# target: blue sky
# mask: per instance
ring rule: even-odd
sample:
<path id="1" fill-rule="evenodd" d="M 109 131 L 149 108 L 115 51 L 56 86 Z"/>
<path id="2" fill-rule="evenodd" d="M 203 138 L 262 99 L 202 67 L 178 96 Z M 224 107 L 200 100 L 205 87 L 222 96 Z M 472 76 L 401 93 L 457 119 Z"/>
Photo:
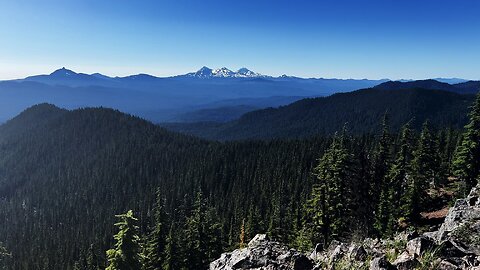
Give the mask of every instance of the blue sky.
<path id="1" fill-rule="evenodd" d="M 460 77 L 470 79 L 480 79 L 480 1 L 472 0 L 348 0 L 280 0 L 272 1 L 150 0 L 127 1 L 123 0 L 29 0 L 0 0 L 0 79 L 16 78 L 33 74 L 46 73 L 63 66 L 85 73 L 100 72 L 109 75 L 124 75 L 136 73 L 147 73 L 164 76 L 190 72 L 204 65 L 214 68 L 225 66 L 234 69 L 246 67 L 258 72 L 271 75 L 285 74 L 308 77 L 419 79 L 437 77 Z"/>

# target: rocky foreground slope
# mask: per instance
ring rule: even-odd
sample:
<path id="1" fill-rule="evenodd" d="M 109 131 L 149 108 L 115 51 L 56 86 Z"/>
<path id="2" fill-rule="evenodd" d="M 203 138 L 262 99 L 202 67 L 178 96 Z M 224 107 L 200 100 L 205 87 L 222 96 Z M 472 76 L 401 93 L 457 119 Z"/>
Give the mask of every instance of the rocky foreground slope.
<path id="1" fill-rule="evenodd" d="M 319 245 L 309 254 L 304 254 L 272 240 L 264 234 L 257 235 L 245 248 L 222 254 L 220 258 L 210 264 L 210 270 L 251 269 L 278 269 L 282 270 L 291 269 L 299 270 L 322 269 L 331 269 L 335 270 L 352 269 L 389 270 L 430 269 L 450 270 L 463 269 L 480 270 L 480 185 L 472 190 L 467 198 L 458 200 L 450 210 L 444 222 L 437 231 L 429 232 L 419 235 L 415 232 L 398 234 L 394 239 L 387 240 L 371 239 L 367 238 L 358 243 L 350 243 L 332 242 L 328 248 L 324 249 Z"/>

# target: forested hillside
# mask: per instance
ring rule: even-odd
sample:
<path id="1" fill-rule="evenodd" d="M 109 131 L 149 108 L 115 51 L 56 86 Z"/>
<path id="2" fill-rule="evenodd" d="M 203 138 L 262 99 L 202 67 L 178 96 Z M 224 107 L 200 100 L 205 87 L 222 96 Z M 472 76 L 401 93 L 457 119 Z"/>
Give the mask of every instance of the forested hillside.
<path id="1" fill-rule="evenodd" d="M 0 197 L 0 239 L 13 255 L 14 269 L 72 269 L 75 263 L 88 253 L 91 244 L 96 255 L 102 258 L 99 263 L 105 264 L 105 251 L 112 242 L 114 215 L 132 208 L 140 219 L 143 232 L 152 220 L 152 209 L 158 188 L 165 196 L 165 209 L 172 221 L 168 225 L 174 232 L 179 246 L 185 222 L 184 218 L 189 216 L 197 193 L 203 190 L 203 196 L 221 226 L 221 233 L 212 236 L 217 237 L 215 244 L 223 249 L 236 245 L 240 223 L 250 214 L 261 220 L 271 215 L 274 207 L 278 207 L 280 195 L 294 216 L 311 185 L 311 168 L 328 141 L 321 139 L 305 141 L 277 142 L 254 142 L 225 144 L 213 143 L 169 132 L 150 123 L 109 109 L 85 109 L 73 111 L 65 111 L 46 104 L 31 108 L 0 128 Z M 268 218 L 263 222 L 255 223 L 259 231 L 268 229 L 269 223 Z"/>
<path id="2" fill-rule="evenodd" d="M 433 127 L 440 128 L 447 127 L 460 128 L 466 123 L 468 107 L 474 99 L 474 95 L 462 95 L 445 91 L 420 88 L 407 89 L 399 88 L 372 88 L 360 90 L 348 93 L 341 93 L 326 97 L 304 99 L 283 107 L 266 109 L 248 113 L 237 120 L 222 124 L 212 123 L 167 124 L 163 126 L 172 130 L 191 134 L 210 139 L 221 140 L 256 139 L 285 138 L 303 138 L 316 135 L 330 136 L 341 128 L 348 121 L 349 130 L 355 134 L 374 133 L 378 129 L 378 125 L 386 111 L 390 116 L 391 129 L 397 132 L 409 120 L 413 129 L 420 130 L 423 122 L 428 119 Z M 385 87 L 398 84 L 394 82 L 384 84 Z"/>
<path id="3" fill-rule="evenodd" d="M 459 185 L 448 182 L 448 176 L 459 175 L 464 191 L 478 176 L 478 150 L 471 141 L 478 140 L 479 118 L 473 117 L 460 148 L 455 150 L 461 141 L 458 130 L 445 128 L 435 129 L 425 122 L 421 132 L 415 132 L 407 121 L 399 133 L 391 132 L 389 114 L 383 113 L 383 122 L 379 121 L 372 135 L 350 136 L 349 125 L 356 126 L 354 117 L 335 137 L 315 137 L 304 140 L 251 141 L 222 143 L 212 142 L 170 132 L 146 121 L 109 109 L 85 109 L 66 111 L 45 103 L 29 109 L 0 128 L 0 241 L 11 255 L 9 269 L 99 269 L 119 263 L 145 264 L 150 269 L 202 269 L 222 252 L 242 245 L 256 233 L 267 232 L 278 240 L 300 248 L 309 248 L 315 243 L 366 235 L 388 235 L 402 228 L 395 221 L 400 219 L 409 226 L 423 223 L 421 212 L 435 210 L 435 198 L 426 192 L 430 186 L 435 189 L 442 187 L 459 190 Z M 135 231 L 133 223 L 139 224 L 138 233 L 127 238 L 138 247 L 128 250 L 135 251 L 125 258 L 116 256 L 124 247 L 113 242 L 128 236 L 121 232 L 128 228 Z M 120 213 L 119 233 L 114 241 L 116 215 Z M 477 100 L 476 113 L 480 116 L 480 100 Z M 403 192 L 393 192 L 398 185 Z M 452 166 L 453 153 L 457 162 Z M 420 96 L 423 91 L 412 91 Z"/>

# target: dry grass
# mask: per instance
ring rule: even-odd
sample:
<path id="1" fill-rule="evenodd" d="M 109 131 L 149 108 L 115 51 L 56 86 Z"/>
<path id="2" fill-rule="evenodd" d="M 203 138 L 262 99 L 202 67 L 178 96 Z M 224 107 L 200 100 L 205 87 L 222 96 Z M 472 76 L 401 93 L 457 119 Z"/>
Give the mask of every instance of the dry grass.
<path id="1" fill-rule="evenodd" d="M 447 206 L 443 208 L 442 209 L 430 212 L 422 212 L 421 214 L 422 218 L 427 219 L 441 219 L 446 217 L 450 208 L 450 207 Z"/>

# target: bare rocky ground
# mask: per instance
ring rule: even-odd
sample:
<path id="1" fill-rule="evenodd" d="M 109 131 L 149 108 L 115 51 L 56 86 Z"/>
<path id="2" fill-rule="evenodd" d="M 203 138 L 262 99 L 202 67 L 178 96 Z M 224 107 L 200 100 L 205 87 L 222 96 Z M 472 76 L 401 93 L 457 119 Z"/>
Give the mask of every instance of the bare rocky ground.
<path id="1" fill-rule="evenodd" d="M 220 258 L 210 264 L 210 270 L 256 269 L 261 270 L 274 269 L 285 270 L 289 269 L 300 270 L 323 269 L 334 270 L 359 269 L 382 270 L 405 270 L 416 269 L 425 270 L 429 269 L 450 270 L 464 269 L 475 270 L 480 270 L 480 186 L 476 186 L 465 199 L 457 200 L 454 206 L 450 208 L 444 222 L 438 230 L 419 235 L 415 232 L 398 234 L 394 239 L 385 240 L 368 238 L 360 242 L 344 243 L 333 241 L 328 248 L 324 249 L 319 245 L 308 255 L 269 239 L 265 234 L 258 234 L 245 248 L 222 254 Z"/>

